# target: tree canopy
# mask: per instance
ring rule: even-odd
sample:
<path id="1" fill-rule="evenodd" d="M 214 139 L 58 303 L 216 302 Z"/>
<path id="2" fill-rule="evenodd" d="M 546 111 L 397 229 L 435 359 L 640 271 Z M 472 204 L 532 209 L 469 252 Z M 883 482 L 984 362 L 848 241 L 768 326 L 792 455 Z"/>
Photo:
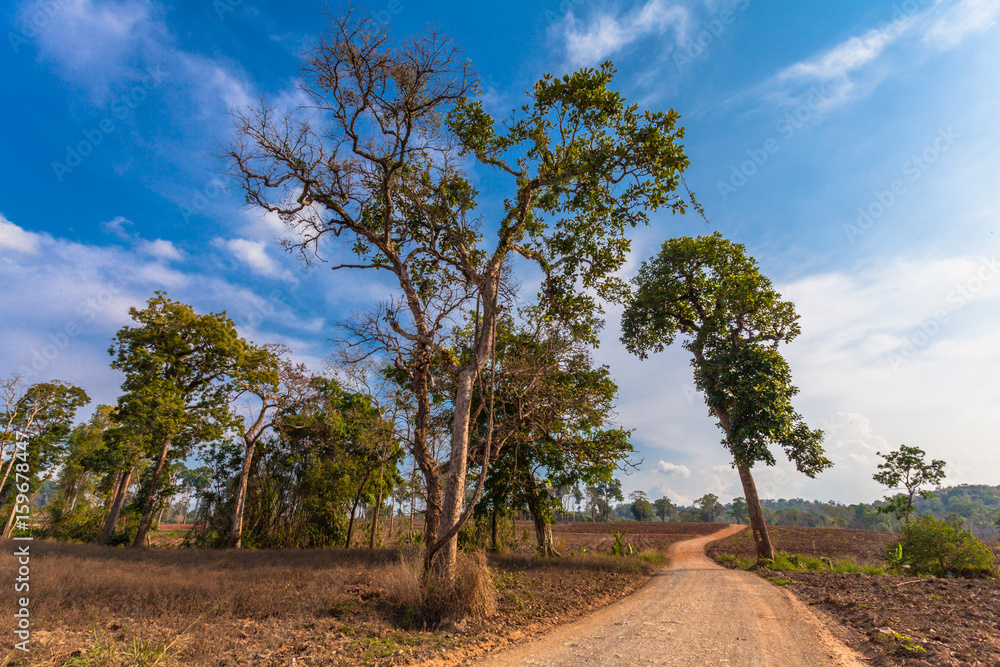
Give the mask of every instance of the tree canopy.
<path id="1" fill-rule="evenodd" d="M 656 256 L 643 263 L 634 282 L 638 288 L 622 317 L 622 341 L 630 352 L 643 358 L 672 344 L 678 335 L 684 336 L 683 347 L 692 354 L 695 384 L 725 435 L 721 443 L 729 450 L 740 475 L 763 557 L 773 557 L 756 492 L 749 469 L 757 463 L 775 465 L 772 446 L 780 446 L 799 471 L 811 477 L 831 465 L 821 447 L 822 431 L 810 429 L 794 409 L 791 400 L 798 390 L 791 383 L 791 371 L 777 348 L 780 343 L 793 340 L 800 331 L 793 303 L 783 300 L 741 245 L 732 243 L 717 232 L 707 237 L 668 239 Z"/>

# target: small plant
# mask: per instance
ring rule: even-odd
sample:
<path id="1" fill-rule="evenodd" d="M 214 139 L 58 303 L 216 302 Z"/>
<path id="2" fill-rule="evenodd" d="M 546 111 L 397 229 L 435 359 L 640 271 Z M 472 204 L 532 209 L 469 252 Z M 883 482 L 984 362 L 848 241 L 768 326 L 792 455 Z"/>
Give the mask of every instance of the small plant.
<path id="1" fill-rule="evenodd" d="M 880 631 L 876 638 L 877 640 L 886 644 L 885 649 L 887 654 L 896 656 L 919 655 L 925 653 L 926 649 L 918 644 L 915 640 L 907 636 L 895 632 L 887 628 Z"/>
<path id="2" fill-rule="evenodd" d="M 409 546 L 423 546 L 425 542 L 425 537 L 424 533 L 415 529 L 411 529 L 402 534 L 399 539 L 399 544 Z"/>
<path id="3" fill-rule="evenodd" d="M 767 578 L 773 583 L 779 586 L 785 586 L 794 583 L 789 580 L 784 579 L 779 577 L 771 577 Z"/>
<path id="4" fill-rule="evenodd" d="M 633 555 L 635 551 L 632 545 L 625 543 L 624 538 L 626 532 L 624 529 L 621 531 L 613 531 L 613 535 L 615 540 L 611 547 L 611 554 L 617 556 Z"/>

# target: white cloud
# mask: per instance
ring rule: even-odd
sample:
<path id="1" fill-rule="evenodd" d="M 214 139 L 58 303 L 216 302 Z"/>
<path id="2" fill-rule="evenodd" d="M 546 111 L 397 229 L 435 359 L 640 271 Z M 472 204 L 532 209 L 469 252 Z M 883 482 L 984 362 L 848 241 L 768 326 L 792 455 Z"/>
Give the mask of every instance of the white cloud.
<path id="1" fill-rule="evenodd" d="M 924 41 L 940 49 L 948 49 L 953 48 L 962 42 L 970 34 L 990 30 L 996 23 L 997 17 L 1000 12 L 1000 0 L 963 0 L 953 6 L 941 16 L 933 19 L 925 33 Z"/>
<path id="2" fill-rule="evenodd" d="M 991 28 L 1000 14 L 1000 0 L 959 0 L 951 2 L 940 0 L 922 11 L 915 2 L 911 10 L 905 2 L 901 8 L 897 7 L 890 23 L 884 23 L 857 36 L 850 37 L 826 51 L 781 69 L 764 87 L 766 98 L 790 105 L 800 104 L 808 93 L 802 89 L 817 84 L 825 85 L 824 106 L 834 106 L 874 90 L 891 71 L 912 66 L 927 55 L 927 45 L 942 51 L 958 46 L 968 35 Z"/>
<path id="3" fill-rule="evenodd" d="M 110 233 L 119 238 L 123 239 L 130 238 L 130 235 L 126 231 L 126 227 L 133 226 L 133 222 L 122 216 L 115 216 L 112 220 L 101 223 L 101 228 L 105 231 Z"/>
<path id="4" fill-rule="evenodd" d="M 6 217 L 0 212 L 0 248 L 5 248 L 24 253 L 31 254 L 36 254 L 41 246 L 41 237 L 37 234 L 27 231 L 6 219 Z"/>
<path id="5" fill-rule="evenodd" d="M 266 248 L 267 244 L 262 241 L 254 241 L 242 238 L 236 238 L 228 240 L 217 239 L 216 244 L 228 249 L 231 254 L 249 267 L 253 271 L 260 275 L 273 278 L 282 277 L 284 273 L 277 262 L 267 252 Z"/>
<path id="6" fill-rule="evenodd" d="M 657 467 L 657 470 L 662 473 L 668 475 L 677 475 L 681 477 L 687 478 L 691 476 L 691 472 L 685 465 L 679 465 L 660 460 Z"/>
<path id="7" fill-rule="evenodd" d="M 158 10 L 149 2 L 141 0 L 128 0 L 113 3 L 96 0 L 67 0 L 55 3 L 44 0 L 25 4 L 20 14 L 21 21 L 32 26 L 37 32 L 36 40 L 43 59 L 55 62 L 68 76 L 70 80 L 87 85 L 96 100 L 106 97 L 115 83 L 124 78 L 135 78 L 141 75 L 141 68 L 136 67 L 135 55 L 140 49 L 163 38 L 163 28 Z M 38 17 L 47 17 L 42 22 Z"/>
<path id="8" fill-rule="evenodd" d="M 800 62 L 786 68 L 777 74 L 778 79 L 812 80 L 822 82 L 845 77 L 879 57 L 888 46 L 894 42 L 913 25 L 913 19 L 901 19 L 885 27 L 870 30 L 860 37 L 852 37 L 824 53 L 809 60 Z"/>
<path id="9" fill-rule="evenodd" d="M 183 252 L 176 247 L 171 241 L 160 239 L 153 241 L 144 241 L 141 246 L 141 251 L 158 259 L 170 261 L 181 261 L 184 257 Z"/>
<path id="10" fill-rule="evenodd" d="M 647 36 L 662 35 L 669 29 L 674 31 L 679 42 L 686 40 L 690 18 L 689 12 L 685 7 L 660 0 L 649 0 L 621 16 L 597 13 L 585 21 L 580 19 L 571 12 L 556 26 L 564 41 L 569 64 L 574 67 L 597 64 L 629 45 Z"/>

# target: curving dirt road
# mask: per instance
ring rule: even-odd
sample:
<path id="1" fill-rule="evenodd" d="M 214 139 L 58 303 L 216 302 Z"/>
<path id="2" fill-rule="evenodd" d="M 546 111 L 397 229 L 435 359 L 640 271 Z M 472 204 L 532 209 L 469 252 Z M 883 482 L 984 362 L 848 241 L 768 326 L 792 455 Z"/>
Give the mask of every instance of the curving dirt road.
<path id="1" fill-rule="evenodd" d="M 637 593 L 578 622 L 560 628 L 545 637 L 507 652 L 476 663 L 496 667 L 528 665 L 563 666 L 592 665 L 611 666 L 660 665 L 702 667 L 823 667 L 864 665 L 856 654 L 838 641 L 802 602 L 752 573 L 721 568 L 704 555 L 704 545 L 743 530 L 744 526 L 730 526 L 711 535 L 674 544 L 670 566 Z"/>

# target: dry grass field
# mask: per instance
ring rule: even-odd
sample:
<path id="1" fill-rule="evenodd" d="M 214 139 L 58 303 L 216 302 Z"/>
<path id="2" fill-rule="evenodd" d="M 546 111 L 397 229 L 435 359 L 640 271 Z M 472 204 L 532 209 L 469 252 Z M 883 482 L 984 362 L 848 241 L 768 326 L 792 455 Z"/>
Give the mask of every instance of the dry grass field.
<path id="1" fill-rule="evenodd" d="M 559 559 L 539 559 L 526 552 L 489 556 L 489 574 L 496 589 L 495 615 L 445 633 L 431 631 L 414 622 L 413 615 L 399 600 L 400 582 L 412 576 L 415 552 L 397 549 L 216 551 L 170 548 L 139 550 L 36 541 L 32 546 L 31 576 L 32 652 L 12 651 L 0 658 L 0 665 L 84 666 L 167 665 L 291 665 L 345 665 L 406 665 L 444 654 L 472 656 L 541 632 L 631 593 L 663 565 L 663 558 L 651 549 L 638 558 L 608 556 L 609 528 L 587 533 L 578 524 L 556 530 L 567 556 Z M 664 548 L 672 542 L 716 527 L 675 524 L 670 532 L 655 524 L 624 523 L 627 542 Z M 15 571 L 10 543 L 0 553 L 0 568 Z M 162 531 L 152 542 L 175 544 L 175 531 Z M 13 597 L 6 595 L 0 614 L 12 619 Z M 2 634 L 6 648 L 15 643 L 8 623 Z"/>

